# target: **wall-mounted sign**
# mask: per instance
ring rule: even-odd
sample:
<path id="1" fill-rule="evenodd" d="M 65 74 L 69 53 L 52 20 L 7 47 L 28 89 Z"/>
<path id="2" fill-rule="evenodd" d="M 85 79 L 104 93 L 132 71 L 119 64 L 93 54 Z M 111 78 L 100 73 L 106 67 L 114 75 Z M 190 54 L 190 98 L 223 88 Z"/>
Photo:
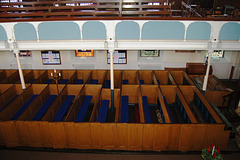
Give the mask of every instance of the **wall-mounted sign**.
<path id="1" fill-rule="evenodd" d="M 114 50 L 113 57 L 113 63 L 116 64 L 127 64 L 127 51 L 125 50 L 116 50 L 115 52 Z M 108 51 L 107 56 L 107 63 L 110 64 L 110 54 Z"/>
<path id="2" fill-rule="evenodd" d="M 158 50 L 141 50 L 140 52 L 140 56 L 143 57 L 158 57 L 159 56 L 159 52 L 161 51 Z"/>
<path id="3" fill-rule="evenodd" d="M 59 65 L 61 64 L 60 51 L 41 51 L 43 65 Z"/>
<path id="4" fill-rule="evenodd" d="M 75 56 L 78 57 L 93 57 L 94 55 L 94 50 L 76 50 L 75 52 Z"/>
<path id="5" fill-rule="evenodd" d="M 22 57 L 31 57 L 32 53 L 31 51 L 27 50 L 20 50 L 19 56 Z"/>

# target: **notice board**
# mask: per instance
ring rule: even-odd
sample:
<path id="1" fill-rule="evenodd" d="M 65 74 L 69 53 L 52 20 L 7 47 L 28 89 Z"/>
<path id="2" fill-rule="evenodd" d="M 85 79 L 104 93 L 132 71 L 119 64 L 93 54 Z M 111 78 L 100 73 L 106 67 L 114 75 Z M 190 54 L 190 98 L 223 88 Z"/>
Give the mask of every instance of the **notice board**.
<path id="1" fill-rule="evenodd" d="M 41 51 L 42 59 L 43 66 L 44 65 L 59 65 L 61 64 L 60 51 Z"/>
<path id="2" fill-rule="evenodd" d="M 115 52 L 114 50 L 113 57 L 113 64 L 127 64 L 127 51 L 125 50 L 116 50 Z M 108 51 L 107 55 L 108 53 L 107 58 L 107 63 L 110 64 L 110 54 Z"/>

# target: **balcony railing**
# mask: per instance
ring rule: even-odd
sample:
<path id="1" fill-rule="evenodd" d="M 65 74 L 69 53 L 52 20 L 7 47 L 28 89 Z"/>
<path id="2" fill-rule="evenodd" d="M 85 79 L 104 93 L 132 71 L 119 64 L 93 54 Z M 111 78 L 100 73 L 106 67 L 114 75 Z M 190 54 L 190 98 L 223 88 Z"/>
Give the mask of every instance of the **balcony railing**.
<path id="1" fill-rule="evenodd" d="M 57 0 L 53 1 L 39 0 L 21 0 L 24 2 L 0 2 L 0 21 L 4 21 L 31 20 L 40 20 L 63 19 L 99 18 L 114 17 L 171 17 L 170 7 L 166 0 L 113 0 L 109 1 L 105 0 Z"/>
<path id="2" fill-rule="evenodd" d="M 217 13 L 214 9 L 214 12 L 210 10 L 206 10 L 198 6 L 192 7 L 188 5 L 184 5 L 178 10 L 171 10 L 171 4 L 168 3 L 168 0 L 0 0 L 0 22 L 28 21 L 40 21 L 63 20 L 100 20 L 129 19 L 166 19 L 173 20 L 173 19 L 182 20 L 239 20 L 240 16 L 240 12 L 238 10 L 234 10 L 233 14 L 229 14 Z"/>

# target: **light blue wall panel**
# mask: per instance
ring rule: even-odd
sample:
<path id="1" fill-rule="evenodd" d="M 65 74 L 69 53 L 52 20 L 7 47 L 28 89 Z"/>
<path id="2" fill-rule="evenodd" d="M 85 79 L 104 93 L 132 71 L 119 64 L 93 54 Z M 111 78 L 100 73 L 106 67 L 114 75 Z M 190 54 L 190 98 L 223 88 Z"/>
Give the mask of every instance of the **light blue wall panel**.
<path id="1" fill-rule="evenodd" d="M 118 23 L 116 27 L 115 34 L 115 38 L 118 39 L 135 40 L 140 38 L 140 29 L 138 23 L 131 21 L 124 21 L 119 23 Z"/>
<path id="2" fill-rule="evenodd" d="M 87 22 L 83 24 L 83 31 L 82 29 L 83 39 L 86 40 L 105 40 L 106 38 L 106 29 L 104 24 L 100 22 L 96 22 L 94 21 L 92 22 Z"/>
<path id="3" fill-rule="evenodd" d="M 41 40 L 77 40 L 81 39 L 80 29 L 78 25 L 76 23 L 72 22 L 44 22 L 40 24 L 39 24 L 38 28 L 39 38 Z"/>
<path id="4" fill-rule="evenodd" d="M 17 41 L 26 40 L 37 40 L 37 36 L 36 31 L 33 25 L 29 23 L 19 23 L 15 25 L 14 28 L 15 37 Z"/>
<path id="5" fill-rule="evenodd" d="M 240 25 L 237 23 L 233 22 L 229 22 L 229 23 L 224 24 L 221 29 L 219 35 L 219 39 L 222 40 L 239 40 L 240 36 Z"/>
<path id="6" fill-rule="evenodd" d="M 191 23 L 188 28 L 187 31 L 186 39 L 191 40 L 206 40 L 210 39 L 211 29 L 211 25 L 209 23 L 203 22 L 193 22 L 195 23 Z"/>
<path id="7" fill-rule="evenodd" d="M 7 41 L 7 35 L 5 30 L 2 26 L 1 24 L 0 27 L 0 41 Z"/>
<path id="8" fill-rule="evenodd" d="M 179 22 L 148 22 L 144 24 L 142 30 L 142 39 L 145 40 L 158 40 L 156 39 L 163 40 L 170 40 L 184 39 L 185 29 L 185 27 L 183 23 Z"/>

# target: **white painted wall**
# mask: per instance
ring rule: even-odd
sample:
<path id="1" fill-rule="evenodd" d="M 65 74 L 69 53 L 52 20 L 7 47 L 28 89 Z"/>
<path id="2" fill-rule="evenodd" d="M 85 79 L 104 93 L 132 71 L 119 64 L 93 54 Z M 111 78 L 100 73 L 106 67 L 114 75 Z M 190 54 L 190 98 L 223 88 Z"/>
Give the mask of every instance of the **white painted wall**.
<path id="1" fill-rule="evenodd" d="M 177 53 L 174 51 L 161 51 L 159 57 L 140 57 L 139 51 L 133 50 L 127 52 L 127 64 L 114 65 L 114 69 L 131 69 L 138 70 L 138 69 L 145 70 L 162 70 L 166 67 L 186 67 L 186 62 L 196 62 L 200 63 L 204 62 L 205 51 L 197 51 L 194 53 Z M 110 69 L 110 65 L 107 62 L 107 51 L 95 51 L 94 57 L 75 57 L 75 51 L 60 51 L 61 59 L 61 65 L 42 65 L 41 51 L 32 51 L 32 57 L 21 57 L 20 59 L 23 69 Z M 220 79 L 228 79 L 230 74 L 232 54 L 236 54 L 236 52 L 226 51 L 224 58 L 212 59 L 213 73 L 216 76 Z M 17 69 L 17 62 L 15 57 L 13 53 L 6 51 L 7 52 L 2 51 L 0 54 L 0 69 Z M 240 56 L 238 56 L 237 63 L 233 79 L 238 79 L 240 70 Z"/>

